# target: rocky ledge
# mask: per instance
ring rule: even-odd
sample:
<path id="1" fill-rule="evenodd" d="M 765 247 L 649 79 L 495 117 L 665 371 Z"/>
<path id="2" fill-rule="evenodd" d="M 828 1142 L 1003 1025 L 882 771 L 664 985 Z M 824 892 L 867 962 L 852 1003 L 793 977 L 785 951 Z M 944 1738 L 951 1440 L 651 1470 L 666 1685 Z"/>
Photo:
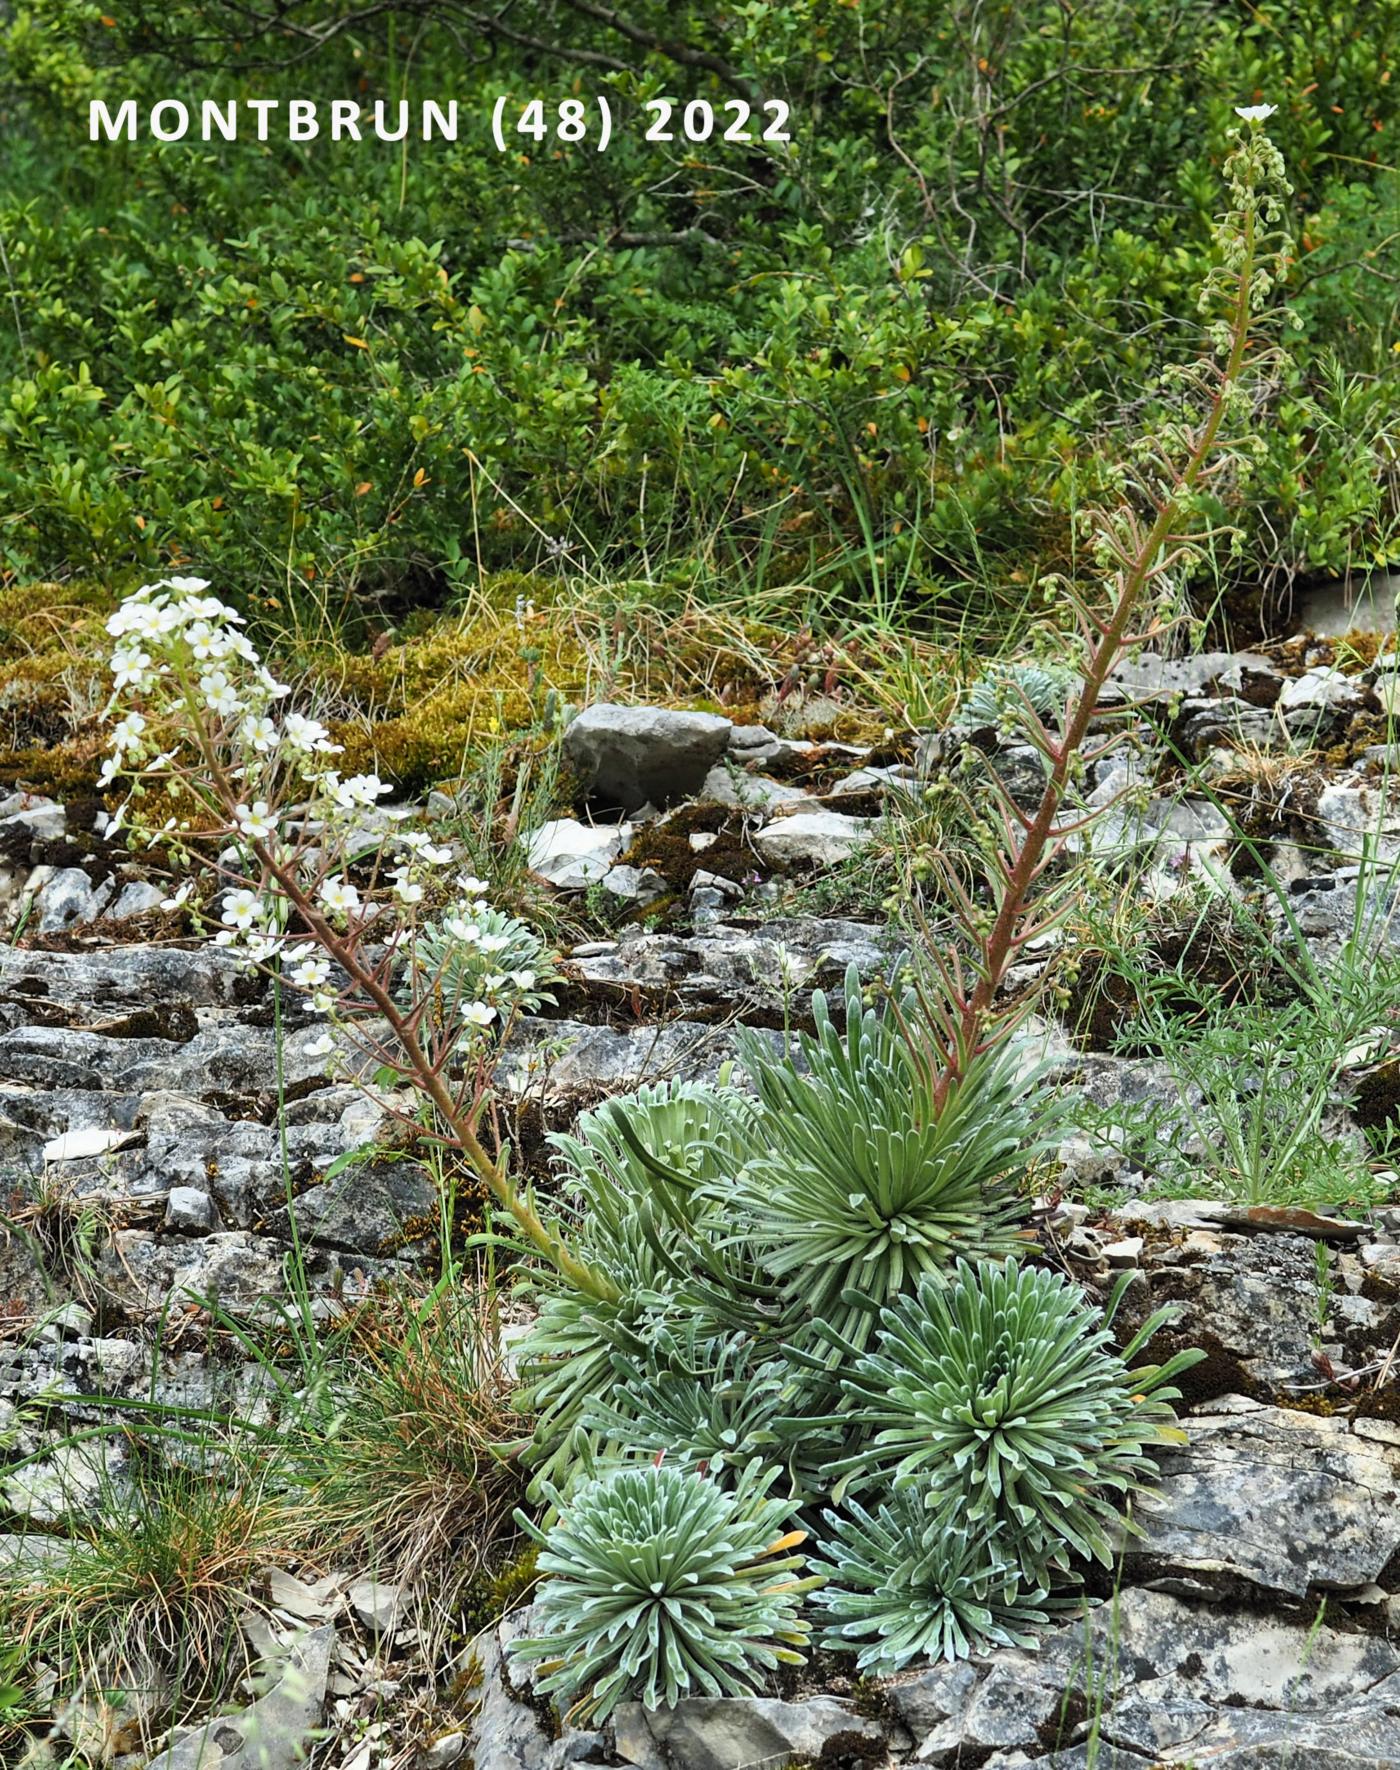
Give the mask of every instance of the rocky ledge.
<path id="1" fill-rule="evenodd" d="M 1101 1296 L 1126 1273 L 1128 1324 L 1165 1301 L 1180 1307 L 1170 1341 L 1208 1354 L 1186 1379 L 1184 1446 L 1162 1455 L 1160 1485 L 1140 1503 L 1114 1569 L 1039 1644 L 869 1682 L 828 1658 L 753 1698 L 622 1709 L 605 1729 L 569 1726 L 503 1661 L 503 1641 L 529 1625 L 517 1612 L 457 1656 L 470 1719 L 416 1747 L 420 1770 L 632 1764 L 643 1770 L 743 1770 L 763 1764 L 1099 1767 L 1377 1765 L 1400 1763 L 1400 1219 L 1391 1206 L 1352 1216 L 1153 1197 L 1131 1151 L 1068 1138 L 1032 1217 L 1041 1252 Z M 288 1253 L 299 1248 L 322 1316 L 429 1261 L 437 1234 L 437 1190 L 403 1136 L 395 1095 L 333 1077 L 294 1008 L 280 1024 L 267 988 L 169 923 L 162 887 L 88 831 L 78 859 L 64 809 L 20 795 L 0 806 L 12 946 L 0 948 L 0 1416 L 17 1466 L 0 1474 L 0 1553 L 25 1567 L 46 1561 L 122 1482 L 123 1437 L 74 1438 L 126 1401 L 267 1417 L 268 1373 L 208 1335 L 211 1308 L 256 1321 L 285 1302 Z M 608 892 L 616 931 L 566 953 L 557 1013 L 520 1023 L 499 1055 L 497 1077 L 512 1138 L 537 1167 L 544 1137 L 605 1095 L 666 1075 L 715 1075 L 734 1054 L 739 1024 L 777 1042 L 806 1022 L 813 987 L 889 974 L 903 941 L 869 917 L 808 914 L 787 885 L 861 855 L 938 780 L 993 764 L 1014 790 L 1035 791 L 1035 758 L 991 725 L 963 724 L 900 758 L 800 743 L 722 719 L 599 709 L 576 723 L 569 744 L 585 797 L 532 839 L 535 870 L 559 893 Z M 1164 903 L 1203 878 L 1240 893 L 1266 856 L 1285 896 L 1270 912 L 1325 970 L 1359 929 L 1374 951 L 1394 946 L 1396 893 L 1375 863 L 1400 854 L 1386 723 L 1397 708 L 1397 672 L 1381 664 L 1349 675 L 1302 643 L 1291 652 L 1141 662 L 1122 674 L 1121 693 L 1143 703 L 1135 746 L 1087 787 L 1110 810 L 1093 837 L 1106 863 L 1133 857 L 1147 893 Z M 269 1574 L 263 1695 L 169 1744 L 161 1770 L 208 1770 L 255 1740 L 263 1764 L 281 1770 L 372 1692 L 420 1675 L 415 1628 L 348 1568 L 311 1587 Z M 1161 1064 L 1045 1023 L 1033 1028 L 1060 1084 L 1092 1102 L 1172 1103 Z M 1373 1125 L 1400 1114 L 1400 1064 L 1370 1056 L 1364 1105 Z M 1247 828 L 1220 813 L 1247 752 L 1289 762 L 1254 775 Z M 1360 1121 L 1341 1114 L 1332 1133 L 1356 1139 Z"/>

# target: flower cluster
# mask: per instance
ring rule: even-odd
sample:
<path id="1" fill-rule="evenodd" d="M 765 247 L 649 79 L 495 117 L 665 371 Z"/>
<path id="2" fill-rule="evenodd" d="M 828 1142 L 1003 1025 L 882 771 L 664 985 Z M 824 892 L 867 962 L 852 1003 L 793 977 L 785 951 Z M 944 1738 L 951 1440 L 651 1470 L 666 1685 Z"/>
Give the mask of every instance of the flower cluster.
<path id="1" fill-rule="evenodd" d="M 127 598 L 106 623 L 114 642 L 111 746 L 99 778 L 104 787 L 125 782 L 130 792 L 115 821 L 163 843 L 185 865 L 211 864 L 220 884 L 215 941 L 253 965 L 274 967 L 319 1013 L 336 1019 L 347 1009 L 347 954 L 367 946 L 399 968 L 410 990 L 449 1001 L 453 1036 L 473 1037 L 541 998 L 550 974 L 540 944 L 525 926 L 488 908 L 485 882 L 469 876 L 450 880 L 455 851 L 426 832 L 399 827 L 410 814 L 379 805 L 393 788 L 371 772 L 342 777 L 331 760 L 341 750 L 322 721 L 284 707 L 291 690 L 272 675 L 243 629 L 243 617 L 197 577 L 171 577 L 142 587 Z M 198 914 L 190 878 L 162 906 Z M 156 787 L 163 788 L 163 822 L 143 815 Z M 432 906 L 433 921 L 419 926 L 420 906 Z M 325 1036 L 311 1050 L 330 1050 Z"/>

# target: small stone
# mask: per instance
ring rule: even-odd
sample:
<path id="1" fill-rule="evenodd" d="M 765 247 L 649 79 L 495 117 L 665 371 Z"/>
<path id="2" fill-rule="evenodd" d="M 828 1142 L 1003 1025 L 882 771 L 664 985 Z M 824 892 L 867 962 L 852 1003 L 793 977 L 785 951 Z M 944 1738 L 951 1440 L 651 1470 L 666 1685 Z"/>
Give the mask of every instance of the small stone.
<path id="1" fill-rule="evenodd" d="M 125 885 L 105 913 L 106 919 L 117 920 L 148 913 L 158 908 L 167 895 L 166 891 L 148 881 L 134 880 Z"/>
<path id="2" fill-rule="evenodd" d="M 754 845 L 761 858 L 769 865 L 781 867 L 803 864 L 817 867 L 828 866 L 846 858 L 860 847 L 868 837 L 873 821 L 825 810 L 799 813 L 778 819 L 753 835 Z"/>
<path id="3" fill-rule="evenodd" d="M 81 1339 L 91 1334 L 95 1318 L 93 1311 L 76 1299 L 72 1299 L 45 1316 L 40 1336 L 53 1344 L 67 1339 Z"/>
<path id="4" fill-rule="evenodd" d="M 1122 1269 L 1137 1267 L 1140 1263 L 1144 1247 L 1144 1239 L 1140 1236 L 1130 1236 L 1105 1245 L 1102 1250 L 1102 1256 L 1111 1267 Z"/>
<path id="5" fill-rule="evenodd" d="M 620 901 L 647 904 L 666 894 L 668 887 L 665 878 L 653 868 L 640 868 L 620 863 L 611 867 L 602 879 L 602 889 Z"/>
<path id="6" fill-rule="evenodd" d="M 421 1750 L 418 1758 L 419 1770 L 446 1770 L 461 1758 L 467 1746 L 467 1735 L 462 1732 L 449 1732 Z"/>
<path id="7" fill-rule="evenodd" d="M 692 877 L 690 888 L 692 895 L 699 890 L 709 889 L 719 892 L 723 897 L 736 898 L 743 896 L 743 889 L 741 885 L 721 875 L 698 869 Z"/>
<path id="8" fill-rule="evenodd" d="M 684 1698 L 673 1707 L 645 1713 L 646 1723 L 667 1762 L 679 1770 L 750 1770 L 759 1765 L 778 1766 L 796 1760 L 811 1762 L 832 1761 L 878 1762 L 886 1747 L 880 1726 L 838 1698 L 822 1695 L 795 1702 L 763 1697 Z"/>
<path id="9" fill-rule="evenodd" d="M 207 1719 L 179 1734 L 169 1748 L 150 1760 L 146 1770 L 213 1770 L 227 1759 L 258 1766 L 258 1770 L 295 1770 L 305 1761 L 307 1744 L 322 1718 L 336 1631 L 331 1624 L 302 1633 L 293 1643 L 286 1669 L 267 1693 L 245 1709 Z"/>
<path id="10" fill-rule="evenodd" d="M 42 933 L 60 932 L 72 926 L 97 920 L 113 893 L 114 881 L 107 879 L 96 885 L 81 867 L 64 867 L 54 870 L 37 894 L 39 914 L 38 930 Z"/>
<path id="11" fill-rule="evenodd" d="M 696 831 L 689 834 L 688 842 L 692 852 L 700 853 L 713 846 L 718 839 L 717 832 Z"/>
<path id="12" fill-rule="evenodd" d="M 559 890 L 581 890 L 603 879 L 617 859 L 631 842 L 633 830 L 630 824 L 588 826 L 575 819 L 565 818 L 544 823 L 530 838 L 527 845 L 527 856 L 530 867 Z"/>
<path id="13" fill-rule="evenodd" d="M 740 764 L 769 762 L 795 748 L 801 748 L 760 725 L 750 726 L 733 726 L 729 734 L 728 751 Z"/>
<path id="14" fill-rule="evenodd" d="M 164 1227 L 174 1232 L 189 1234 L 208 1234 L 219 1226 L 218 1214 L 209 1194 L 199 1188 L 188 1186 L 174 1186 L 168 1193 Z"/>
<path id="15" fill-rule="evenodd" d="M 1278 707 L 1283 712 L 1339 710 L 1350 710 L 1360 705 L 1364 693 L 1354 680 L 1332 666 L 1318 666 L 1304 672 L 1301 677 L 1285 681 L 1278 697 Z"/>
<path id="16" fill-rule="evenodd" d="M 363 1627 L 375 1633 L 390 1633 L 397 1627 L 401 1619 L 406 1600 L 406 1590 L 399 1585 L 380 1581 L 370 1577 L 355 1582 L 347 1589 L 346 1598 L 352 1612 Z"/>
<path id="17" fill-rule="evenodd" d="M 830 796 L 871 792 L 886 792 L 892 789 L 910 793 L 916 790 L 918 780 L 911 764 L 896 764 L 888 766 L 867 766 L 859 768 L 835 781 L 828 791 Z"/>

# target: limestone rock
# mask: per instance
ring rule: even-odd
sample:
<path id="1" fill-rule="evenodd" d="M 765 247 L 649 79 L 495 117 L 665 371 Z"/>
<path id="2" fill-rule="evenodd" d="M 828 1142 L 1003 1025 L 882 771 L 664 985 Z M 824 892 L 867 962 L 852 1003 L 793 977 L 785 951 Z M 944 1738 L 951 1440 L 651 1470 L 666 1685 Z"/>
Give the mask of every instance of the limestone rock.
<path id="1" fill-rule="evenodd" d="M 846 919 L 775 918 L 754 928 L 722 926 L 694 936 L 633 931 L 601 951 L 577 951 L 571 956 L 569 970 L 589 994 L 610 1002 L 641 1001 L 657 1011 L 678 1004 L 688 1012 L 702 1006 L 732 1008 L 781 1000 L 783 992 L 805 992 L 816 986 L 839 991 L 847 968 L 853 965 L 865 981 L 890 972 L 903 950 L 885 928 Z M 705 874 L 705 882 L 725 897 L 736 891 L 734 883 Z"/>
<path id="2" fill-rule="evenodd" d="M 1374 863 L 1388 865 L 1400 859 L 1400 798 L 1393 782 L 1355 785 L 1337 782 L 1327 785 L 1318 796 L 1317 811 L 1327 845 L 1348 858 L 1361 858 L 1370 846 Z"/>
<path id="3" fill-rule="evenodd" d="M 1316 721 L 1316 715 L 1328 713 L 1347 713 L 1357 710 L 1364 700 L 1364 691 L 1358 682 L 1333 666 L 1318 666 L 1306 670 L 1301 676 L 1284 681 L 1277 704 L 1291 727 L 1305 728 Z M 1312 720 L 1298 718 L 1300 714 L 1313 716 Z"/>
<path id="4" fill-rule="evenodd" d="M 622 1725 L 632 1734 L 644 1726 L 662 1752 L 661 1761 L 679 1770 L 748 1770 L 759 1764 L 785 1764 L 793 1761 L 879 1763 L 886 1761 L 886 1745 L 880 1725 L 833 1696 L 819 1696 L 792 1702 L 763 1697 L 685 1698 L 668 1710 L 631 1710 Z"/>
<path id="5" fill-rule="evenodd" d="M 867 840 L 873 826 L 871 820 L 826 810 L 799 813 L 776 819 L 753 835 L 754 847 L 768 865 L 783 868 L 799 864 L 817 867 L 828 866 L 846 858 Z"/>
<path id="6" fill-rule="evenodd" d="M 1162 1454 L 1160 1485 L 1140 1497 L 1135 1514 L 1144 1534 L 1126 1545 L 1130 1563 L 1182 1591 L 1245 1590 L 1302 1600 L 1321 1591 L 1346 1592 L 1375 1582 L 1400 1544 L 1400 1449 L 1372 1435 L 1373 1423 L 1314 1416 L 1229 1397 L 1187 1419 L 1188 1446 Z"/>
<path id="7" fill-rule="evenodd" d="M 175 1232 L 189 1234 L 206 1234 L 218 1226 L 217 1211 L 208 1193 L 198 1188 L 187 1186 L 173 1186 L 167 1198 L 165 1226 Z"/>
<path id="8" fill-rule="evenodd" d="M 185 1732 L 165 1751 L 151 1759 L 145 1770 L 214 1770 L 227 1761 L 258 1765 L 260 1770 L 295 1770 L 304 1762 L 311 1737 L 322 1718 L 331 1658 L 336 1640 L 335 1626 L 329 1624 L 305 1632 L 295 1643 L 278 1680 L 266 1694 L 243 1710 L 215 1717 Z"/>
<path id="9" fill-rule="evenodd" d="M 707 771 L 698 796 L 707 802 L 730 808 L 768 816 L 780 809 L 816 810 L 820 808 L 813 795 L 800 788 L 731 766 L 722 761 Z"/>
<path id="10" fill-rule="evenodd" d="M 1149 1770 L 1149 1766 L 1223 1764 L 1282 1770 L 1300 1760 L 1286 1755 L 1290 1743 L 1343 1746 L 1348 1756 L 1331 1759 L 1310 1749 L 1306 1761 L 1349 1770 L 1378 1770 L 1393 1763 L 1400 1736 L 1400 1653 L 1384 1639 L 1313 1626 L 1311 1616 L 1279 1617 L 1246 1605 L 1190 1603 L 1164 1592 L 1131 1587 L 1045 1637 L 1038 1651 L 999 1650 L 966 1666 L 910 1675 L 886 1687 L 891 1704 L 916 1719 L 920 1684 L 929 1684 L 934 1727 L 916 1738 L 914 1760 L 949 1769 L 968 1762 L 1003 1770 L 1029 1761 L 1048 1770 Z M 988 1735 L 999 1727 L 1018 1742 L 990 1746 Z M 1046 1716 L 1026 1743 L 1023 1721 Z M 1079 1716 L 1095 1714 L 1094 1737 Z"/>
<path id="11" fill-rule="evenodd" d="M 629 824 L 588 825 L 571 818 L 563 818 L 544 823 L 527 842 L 527 858 L 532 869 L 557 888 L 563 890 L 581 890 L 605 877 L 612 865 L 630 844 L 633 826 Z"/>
<path id="12" fill-rule="evenodd" d="M 608 804 L 630 813 L 648 802 L 660 806 L 697 792 L 728 743 L 731 721 L 713 714 L 600 703 L 583 710 L 570 724 L 563 739 L 564 757 L 579 778 L 583 789 Z"/>
<path id="13" fill-rule="evenodd" d="M 1126 690 L 1133 699 L 1166 699 L 1176 694 L 1201 696 L 1220 686 L 1245 696 L 1259 705 L 1269 704 L 1278 694 L 1282 682 L 1278 670 L 1268 658 L 1259 653 L 1207 652 L 1171 660 L 1147 652 L 1118 662 L 1111 673 L 1110 682 Z"/>
<path id="14" fill-rule="evenodd" d="M 96 920 L 114 893 L 114 883 L 110 878 L 95 882 L 80 866 L 58 868 L 51 872 L 36 894 L 39 933 L 51 933 Z"/>

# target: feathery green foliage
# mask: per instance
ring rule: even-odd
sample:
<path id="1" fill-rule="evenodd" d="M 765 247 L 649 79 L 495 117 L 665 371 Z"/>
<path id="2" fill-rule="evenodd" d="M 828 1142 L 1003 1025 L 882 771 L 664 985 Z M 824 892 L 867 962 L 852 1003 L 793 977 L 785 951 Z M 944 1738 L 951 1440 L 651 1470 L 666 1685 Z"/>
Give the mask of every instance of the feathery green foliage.
<path id="1" fill-rule="evenodd" d="M 765 1497 L 772 1477 L 748 1475 L 730 1492 L 693 1471 L 650 1465 L 614 1469 L 583 1485 L 567 1501 L 551 1492 L 561 1520 L 546 1536 L 522 1513 L 518 1521 L 542 1544 L 538 1567 L 548 1577 L 535 1602 L 544 1633 L 511 1643 L 510 1654 L 524 1663 L 543 1663 L 542 1691 L 582 1697 L 577 1712 L 600 1722 L 625 1698 L 638 1698 L 650 1709 L 689 1695 L 734 1695 L 752 1688 L 759 1672 L 801 1662 L 810 1627 L 799 1614 L 800 1600 L 813 1581 L 782 1577 L 800 1566 L 802 1557 L 785 1553 L 803 1540 L 803 1532 L 790 1532 L 791 1503 Z"/>

